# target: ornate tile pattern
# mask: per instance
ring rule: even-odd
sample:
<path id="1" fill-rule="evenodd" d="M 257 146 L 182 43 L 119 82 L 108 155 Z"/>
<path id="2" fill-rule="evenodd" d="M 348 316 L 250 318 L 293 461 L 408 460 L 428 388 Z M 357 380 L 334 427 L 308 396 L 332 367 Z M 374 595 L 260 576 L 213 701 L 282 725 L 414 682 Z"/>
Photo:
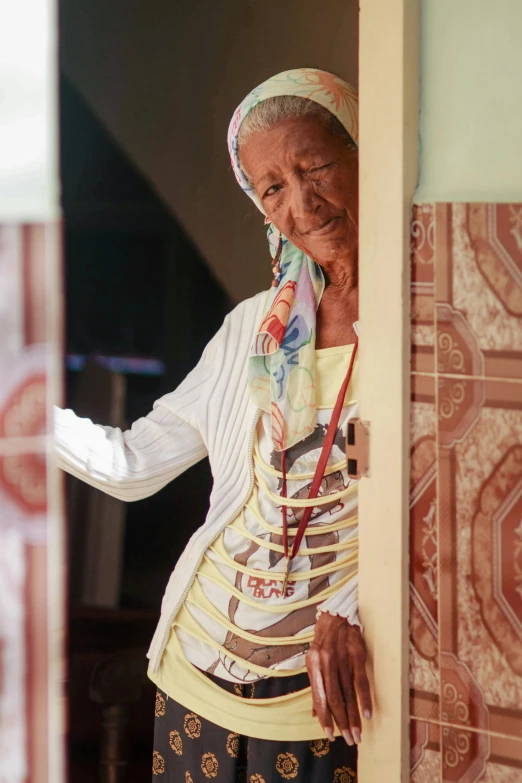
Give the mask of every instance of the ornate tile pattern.
<path id="1" fill-rule="evenodd" d="M 438 204 L 434 207 L 435 239 L 435 286 L 437 346 L 438 350 L 437 371 L 446 373 L 522 380 L 522 204 Z"/>
<path id="2" fill-rule="evenodd" d="M 57 290 L 59 265 L 56 225 L 0 225 L 0 362 L 0 587 L 2 598 L 0 617 L 0 779 L 19 783 L 33 778 L 37 767 L 39 780 L 47 780 L 48 734 L 52 705 L 49 693 L 50 671 L 46 652 L 49 644 L 48 612 L 48 540 L 60 518 L 55 496 L 48 498 L 50 471 L 47 454 L 47 438 L 51 425 L 51 397 L 59 385 L 52 368 L 57 368 L 60 314 L 50 293 L 51 283 Z"/>
<path id="3" fill-rule="evenodd" d="M 431 376 L 414 375 L 412 381 L 411 434 L 410 519 L 410 560 L 412 567 L 410 586 L 410 681 L 412 697 L 412 715 L 427 720 L 436 720 L 439 716 L 438 588 L 437 487 L 437 469 L 436 440 L 437 422 L 435 402 L 435 379 Z"/>
<path id="4" fill-rule="evenodd" d="M 432 204 L 414 206 L 411 230 L 412 267 L 411 293 L 412 297 L 412 369 L 421 372 L 434 372 L 434 212 L 434 208 Z"/>
<path id="5" fill-rule="evenodd" d="M 440 632 L 441 658 L 448 653 L 456 656 L 466 666 L 478 689 L 477 696 L 493 708 L 519 709 L 522 719 L 522 604 L 519 590 L 522 583 L 522 462 L 522 404 L 519 410 L 503 406 L 520 399 L 522 388 L 519 384 L 474 379 L 467 382 L 472 386 L 480 386 L 481 406 L 470 403 L 471 416 L 465 433 L 458 441 L 439 414 L 439 428 L 444 431 L 439 452 L 439 474 L 441 489 L 439 516 L 441 556 L 440 598 L 444 609 L 441 613 Z M 473 726 L 484 730 L 488 726 L 469 716 Z M 456 420 L 455 433 L 461 428 Z"/>
<path id="6" fill-rule="evenodd" d="M 412 377 L 410 533 L 411 559 L 410 683 L 412 726 L 412 782 L 427 779 L 463 783 L 522 780 L 522 204 L 438 204 L 414 206 L 412 225 Z M 440 728 L 440 743 L 435 751 L 424 746 L 420 727 L 428 725 Z"/>
<path id="7" fill-rule="evenodd" d="M 441 783 L 441 729 L 439 725 L 419 720 L 411 720 L 411 742 L 410 767 L 412 783 Z"/>

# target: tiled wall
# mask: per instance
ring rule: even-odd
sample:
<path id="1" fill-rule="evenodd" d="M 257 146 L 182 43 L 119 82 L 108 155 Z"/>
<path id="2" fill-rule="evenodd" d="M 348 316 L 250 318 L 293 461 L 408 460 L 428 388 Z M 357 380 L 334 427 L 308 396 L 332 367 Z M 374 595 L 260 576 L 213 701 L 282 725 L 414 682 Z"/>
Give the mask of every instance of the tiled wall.
<path id="1" fill-rule="evenodd" d="M 61 516 L 59 479 L 52 465 L 48 465 L 51 402 L 59 397 L 58 340 L 60 319 L 58 282 L 59 270 L 58 228 L 53 225 L 0 225 L 0 634 L 0 783 L 60 783 L 60 756 L 61 752 L 59 687 L 60 683 L 60 594 L 63 601 L 60 566 Z"/>
<path id="2" fill-rule="evenodd" d="M 415 205 L 412 226 L 412 339 L 411 496 L 411 603 L 411 780 L 415 783 L 513 783 L 522 781 L 522 204 L 456 204 Z"/>

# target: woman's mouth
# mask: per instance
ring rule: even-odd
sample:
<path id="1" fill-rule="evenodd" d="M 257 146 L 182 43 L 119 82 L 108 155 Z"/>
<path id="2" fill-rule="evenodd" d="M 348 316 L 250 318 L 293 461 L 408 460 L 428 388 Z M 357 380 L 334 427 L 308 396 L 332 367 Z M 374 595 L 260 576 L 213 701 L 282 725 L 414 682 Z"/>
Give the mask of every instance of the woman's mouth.
<path id="1" fill-rule="evenodd" d="M 332 233 L 336 228 L 338 224 L 339 218 L 337 217 L 332 217 L 327 221 L 320 226 L 316 228 L 310 229 L 306 234 L 313 236 L 323 236 Z"/>

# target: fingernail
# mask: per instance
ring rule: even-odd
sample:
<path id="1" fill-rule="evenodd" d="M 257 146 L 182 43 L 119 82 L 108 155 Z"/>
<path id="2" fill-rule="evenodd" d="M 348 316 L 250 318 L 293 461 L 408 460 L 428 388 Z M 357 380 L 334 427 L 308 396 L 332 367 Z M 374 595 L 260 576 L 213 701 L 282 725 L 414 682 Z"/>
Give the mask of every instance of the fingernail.
<path id="1" fill-rule="evenodd" d="M 359 729 L 355 727 L 352 731 L 353 738 L 355 742 L 355 744 L 359 744 L 361 740 L 361 734 Z"/>
<path id="2" fill-rule="evenodd" d="M 342 730 L 342 735 L 346 743 L 350 746 L 354 745 L 354 741 L 351 734 L 349 730 L 344 730 L 343 732 Z"/>
<path id="3" fill-rule="evenodd" d="M 332 729 L 328 727 L 326 727 L 325 730 L 326 735 L 329 741 L 334 742 L 335 740 L 335 738 Z"/>
<path id="4" fill-rule="evenodd" d="M 372 716 L 372 714 L 370 710 L 365 710 L 364 715 L 364 716 L 366 720 L 370 720 Z"/>

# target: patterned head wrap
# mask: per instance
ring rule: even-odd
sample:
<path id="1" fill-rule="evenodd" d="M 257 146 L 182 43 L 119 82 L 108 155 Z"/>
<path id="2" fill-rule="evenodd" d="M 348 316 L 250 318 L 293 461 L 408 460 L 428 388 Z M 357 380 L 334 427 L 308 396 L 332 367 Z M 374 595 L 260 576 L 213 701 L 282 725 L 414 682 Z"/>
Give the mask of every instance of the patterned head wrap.
<path id="1" fill-rule="evenodd" d="M 316 415 L 315 386 L 315 355 L 316 313 L 324 288 L 324 279 L 320 267 L 283 237 L 283 246 L 281 258 L 281 277 L 278 285 L 269 295 L 266 313 L 253 344 L 249 364 L 248 382 L 252 399 L 258 407 L 271 414 L 273 443 L 276 450 L 286 449 L 308 436 L 314 430 Z M 334 114 L 357 144 L 358 138 L 358 100 L 356 92 L 350 85 L 332 74 L 314 69 L 302 68 L 284 72 L 272 77 L 250 92 L 235 111 L 229 127 L 228 144 L 233 169 L 239 184 L 264 214 L 263 207 L 241 168 L 238 152 L 238 134 L 243 121 L 251 109 L 266 99 L 277 96 L 298 96 L 314 101 Z M 271 255 L 275 256 L 280 237 L 279 232 L 270 224 L 268 234 Z"/>

